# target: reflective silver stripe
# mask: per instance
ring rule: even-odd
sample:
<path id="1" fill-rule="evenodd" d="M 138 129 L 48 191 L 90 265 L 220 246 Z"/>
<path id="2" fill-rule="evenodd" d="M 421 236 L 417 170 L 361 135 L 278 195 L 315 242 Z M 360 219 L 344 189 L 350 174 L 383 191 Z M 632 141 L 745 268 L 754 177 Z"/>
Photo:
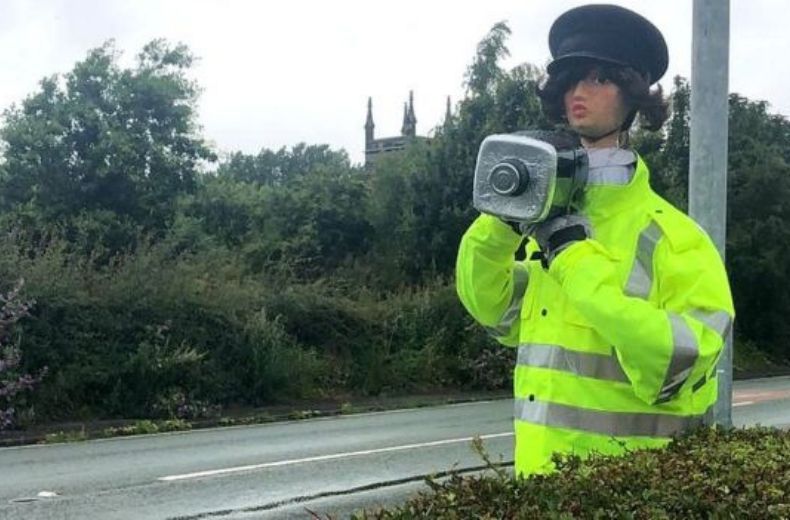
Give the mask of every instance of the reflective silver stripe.
<path id="1" fill-rule="evenodd" d="M 719 334 L 724 341 L 729 333 L 732 326 L 732 319 L 727 311 L 720 311 L 708 312 L 697 309 L 688 312 L 691 316 Z M 692 392 L 696 392 L 702 388 L 707 382 L 715 377 L 716 371 L 716 365 L 715 363 L 711 374 L 706 374 L 692 386 Z"/>
<path id="2" fill-rule="evenodd" d="M 609 380 L 628 383 L 628 379 L 621 367 L 615 354 L 604 355 L 574 351 L 558 346 L 543 344 L 524 344 L 519 347 L 517 365 L 551 369 L 602 380 Z"/>
<path id="3" fill-rule="evenodd" d="M 512 279 L 513 287 L 513 291 L 510 302 L 502 317 L 497 325 L 493 327 L 485 327 L 486 331 L 491 335 L 495 337 L 503 337 L 508 335 L 513 324 L 520 314 L 521 307 L 528 281 L 528 272 L 525 266 L 519 263 L 514 264 Z"/>
<path id="4" fill-rule="evenodd" d="M 715 331 L 723 338 L 727 336 L 732 325 L 732 320 L 729 314 L 725 311 L 720 311 L 708 312 L 700 310 L 693 310 L 688 313 L 694 318 L 701 322 L 711 329 Z"/>
<path id="5" fill-rule="evenodd" d="M 694 416 L 678 416 L 665 414 L 626 412 L 602 411 L 531 399 L 515 399 L 515 419 L 545 426 L 566 428 L 613 436 L 632 436 L 669 437 L 679 432 L 699 426 L 703 423 L 704 415 Z"/>
<path id="6" fill-rule="evenodd" d="M 692 386 L 692 392 L 696 392 L 700 389 L 710 380 L 715 376 L 716 367 L 714 365 L 714 369 L 712 373 L 703 375 L 703 377 Z"/>
<path id="7" fill-rule="evenodd" d="M 616 165 L 599 168 L 589 168 L 587 183 L 589 185 L 626 185 L 630 183 L 634 174 L 634 168 L 631 166 L 623 166 Z"/>
<path id="8" fill-rule="evenodd" d="M 672 358 L 656 403 L 665 402 L 673 397 L 687 380 L 699 355 L 699 350 L 695 335 L 683 318 L 675 313 L 668 313 L 672 332 L 673 344 Z"/>
<path id="9" fill-rule="evenodd" d="M 647 299 L 651 290 L 653 279 L 653 259 L 656 245 L 662 236 L 662 232 L 659 226 L 652 222 L 642 232 L 638 239 L 636 252 L 632 269 L 625 287 L 625 293 L 630 296 Z"/>

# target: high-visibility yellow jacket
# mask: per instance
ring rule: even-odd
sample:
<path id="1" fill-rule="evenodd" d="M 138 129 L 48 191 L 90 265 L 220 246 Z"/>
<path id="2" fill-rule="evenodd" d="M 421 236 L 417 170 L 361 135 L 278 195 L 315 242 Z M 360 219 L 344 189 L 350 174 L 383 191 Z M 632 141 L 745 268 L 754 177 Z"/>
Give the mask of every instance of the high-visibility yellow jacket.
<path id="1" fill-rule="evenodd" d="M 594 238 L 571 245 L 554 259 L 548 271 L 530 256 L 538 247 L 530 239 L 525 262 L 514 261 L 514 253 L 523 239 L 508 226 L 492 215 L 479 215 L 461 241 L 456 268 L 457 292 L 467 311 L 504 345 L 519 348 L 514 377 L 516 473 L 525 475 L 552 470 L 551 453 L 620 453 L 631 448 L 664 446 L 675 433 L 702 423 L 717 399 L 715 366 L 735 314 L 727 277 L 720 255 L 707 235 L 695 222 L 650 190 L 648 169 L 640 158 L 630 178 L 597 179 L 597 183 L 587 187 L 581 212 L 591 220 Z"/>

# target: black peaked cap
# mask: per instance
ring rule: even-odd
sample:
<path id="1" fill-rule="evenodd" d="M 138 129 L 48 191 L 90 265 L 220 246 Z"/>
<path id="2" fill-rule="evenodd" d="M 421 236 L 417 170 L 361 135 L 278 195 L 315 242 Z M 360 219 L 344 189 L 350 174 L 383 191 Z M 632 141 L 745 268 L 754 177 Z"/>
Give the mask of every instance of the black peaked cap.
<path id="1" fill-rule="evenodd" d="M 592 59 L 622 65 L 630 66 L 645 76 L 650 84 L 659 80 L 665 73 L 668 65 L 668 52 L 666 43 L 661 33 L 649 20 L 632 11 L 615 5 L 593 4 L 571 9 L 560 16 L 551 27 L 549 34 L 549 45 L 553 60 L 548 66 L 549 73 L 554 73 L 565 65 L 580 59 Z"/>

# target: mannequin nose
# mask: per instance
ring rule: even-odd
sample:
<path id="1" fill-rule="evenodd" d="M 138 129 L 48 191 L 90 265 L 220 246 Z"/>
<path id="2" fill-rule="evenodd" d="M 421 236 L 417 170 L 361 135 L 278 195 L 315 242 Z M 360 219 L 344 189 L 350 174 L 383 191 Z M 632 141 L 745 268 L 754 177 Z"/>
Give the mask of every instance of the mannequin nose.
<path id="1" fill-rule="evenodd" d="M 585 85 L 586 85 L 585 81 L 581 80 L 570 86 L 568 91 L 568 95 L 572 98 L 577 98 L 584 97 L 586 90 Z"/>

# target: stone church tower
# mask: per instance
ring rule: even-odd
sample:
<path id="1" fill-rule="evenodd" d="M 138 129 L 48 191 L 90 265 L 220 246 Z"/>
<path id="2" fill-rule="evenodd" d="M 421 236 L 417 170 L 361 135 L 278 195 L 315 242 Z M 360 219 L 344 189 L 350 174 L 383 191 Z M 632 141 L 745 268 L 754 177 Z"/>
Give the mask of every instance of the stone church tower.
<path id="1" fill-rule="evenodd" d="M 409 141 L 413 139 L 427 139 L 423 137 L 416 134 L 416 127 L 417 121 L 414 108 L 414 102 L 413 91 L 409 92 L 409 101 L 404 106 L 403 119 L 400 136 L 388 137 L 376 139 L 374 131 L 375 127 L 372 114 L 372 98 L 368 98 L 367 116 L 365 126 L 365 166 L 370 167 L 377 158 L 383 154 L 398 151 L 404 149 Z"/>

